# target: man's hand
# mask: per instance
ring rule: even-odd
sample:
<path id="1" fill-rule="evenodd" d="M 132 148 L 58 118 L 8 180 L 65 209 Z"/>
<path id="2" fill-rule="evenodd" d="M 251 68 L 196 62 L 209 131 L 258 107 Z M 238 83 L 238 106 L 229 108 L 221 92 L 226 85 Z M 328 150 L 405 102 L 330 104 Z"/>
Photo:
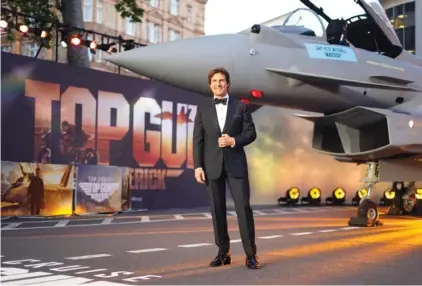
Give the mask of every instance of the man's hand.
<path id="1" fill-rule="evenodd" d="M 235 142 L 234 138 L 231 137 L 226 134 L 223 134 L 218 140 L 219 147 L 229 147 L 235 144 Z"/>
<path id="2" fill-rule="evenodd" d="M 205 182 L 205 173 L 203 169 L 202 168 L 199 168 L 195 169 L 195 179 L 196 179 L 198 183 L 204 184 Z"/>

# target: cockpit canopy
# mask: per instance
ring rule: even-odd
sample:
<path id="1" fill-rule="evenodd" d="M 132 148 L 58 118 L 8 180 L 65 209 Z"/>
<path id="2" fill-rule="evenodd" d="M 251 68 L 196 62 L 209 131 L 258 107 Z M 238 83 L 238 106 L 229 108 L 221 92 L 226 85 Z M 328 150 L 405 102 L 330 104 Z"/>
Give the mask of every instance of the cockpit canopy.
<path id="1" fill-rule="evenodd" d="M 276 25 L 270 27 L 282 33 L 292 34 L 309 36 L 316 37 L 316 35 L 314 31 L 305 27 L 301 26 L 290 26 Z"/>
<path id="2" fill-rule="evenodd" d="M 348 18 L 332 19 L 309 1 L 305 0 L 300 1 L 310 8 L 299 8 L 287 15 L 283 23 L 272 27 L 282 33 L 288 33 L 305 36 L 309 36 L 321 38 L 331 44 L 352 46 L 369 51 L 379 53 L 394 58 L 398 56 L 402 50 L 402 46 L 383 9 L 378 0 L 366 0 L 358 1 L 361 8 L 362 13 Z"/>

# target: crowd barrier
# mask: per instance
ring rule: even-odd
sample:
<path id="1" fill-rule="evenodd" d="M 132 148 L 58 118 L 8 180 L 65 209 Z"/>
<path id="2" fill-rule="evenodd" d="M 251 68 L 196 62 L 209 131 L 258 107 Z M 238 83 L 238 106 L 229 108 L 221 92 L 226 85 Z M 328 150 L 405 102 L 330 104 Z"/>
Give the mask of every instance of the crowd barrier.
<path id="1" fill-rule="evenodd" d="M 2 217 L 7 216 L 41 216 L 45 217 L 77 215 L 110 214 L 133 211 L 143 211 L 156 208 L 167 208 L 172 202 L 175 207 L 181 207 L 174 199 L 174 195 L 167 195 L 168 199 L 164 201 L 162 193 L 170 190 L 159 185 L 164 184 L 162 176 L 153 170 L 149 173 L 141 172 L 137 169 L 124 167 L 91 165 L 55 164 L 48 164 L 1 161 L 1 181 L 2 185 L 1 212 Z M 203 193 L 203 199 L 193 200 L 187 205 L 181 205 L 187 207 L 198 207 L 206 204 L 205 193 Z M 177 186 L 173 185 L 169 192 L 177 192 Z M 182 200 L 188 198 L 178 196 Z"/>

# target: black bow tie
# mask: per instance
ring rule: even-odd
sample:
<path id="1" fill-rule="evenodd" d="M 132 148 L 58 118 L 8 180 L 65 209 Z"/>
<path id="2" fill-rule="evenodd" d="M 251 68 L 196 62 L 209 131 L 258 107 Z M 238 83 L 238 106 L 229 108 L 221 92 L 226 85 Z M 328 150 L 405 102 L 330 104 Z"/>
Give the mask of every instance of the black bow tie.
<path id="1" fill-rule="evenodd" d="M 220 99 L 216 98 L 214 98 L 214 104 L 221 104 L 226 105 L 227 101 L 227 98 Z"/>

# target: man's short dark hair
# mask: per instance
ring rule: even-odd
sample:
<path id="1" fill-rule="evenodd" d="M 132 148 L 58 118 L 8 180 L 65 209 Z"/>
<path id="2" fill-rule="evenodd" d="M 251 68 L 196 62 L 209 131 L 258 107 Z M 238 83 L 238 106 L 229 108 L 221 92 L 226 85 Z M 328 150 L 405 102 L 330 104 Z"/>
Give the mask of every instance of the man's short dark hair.
<path id="1" fill-rule="evenodd" d="M 230 84 L 230 75 L 228 71 L 224 68 L 222 67 L 218 67 L 213 69 L 208 73 L 208 80 L 209 84 L 211 83 L 211 79 L 215 74 L 219 73 L 224 74 L 225 77 L 228 84 Z"/>

